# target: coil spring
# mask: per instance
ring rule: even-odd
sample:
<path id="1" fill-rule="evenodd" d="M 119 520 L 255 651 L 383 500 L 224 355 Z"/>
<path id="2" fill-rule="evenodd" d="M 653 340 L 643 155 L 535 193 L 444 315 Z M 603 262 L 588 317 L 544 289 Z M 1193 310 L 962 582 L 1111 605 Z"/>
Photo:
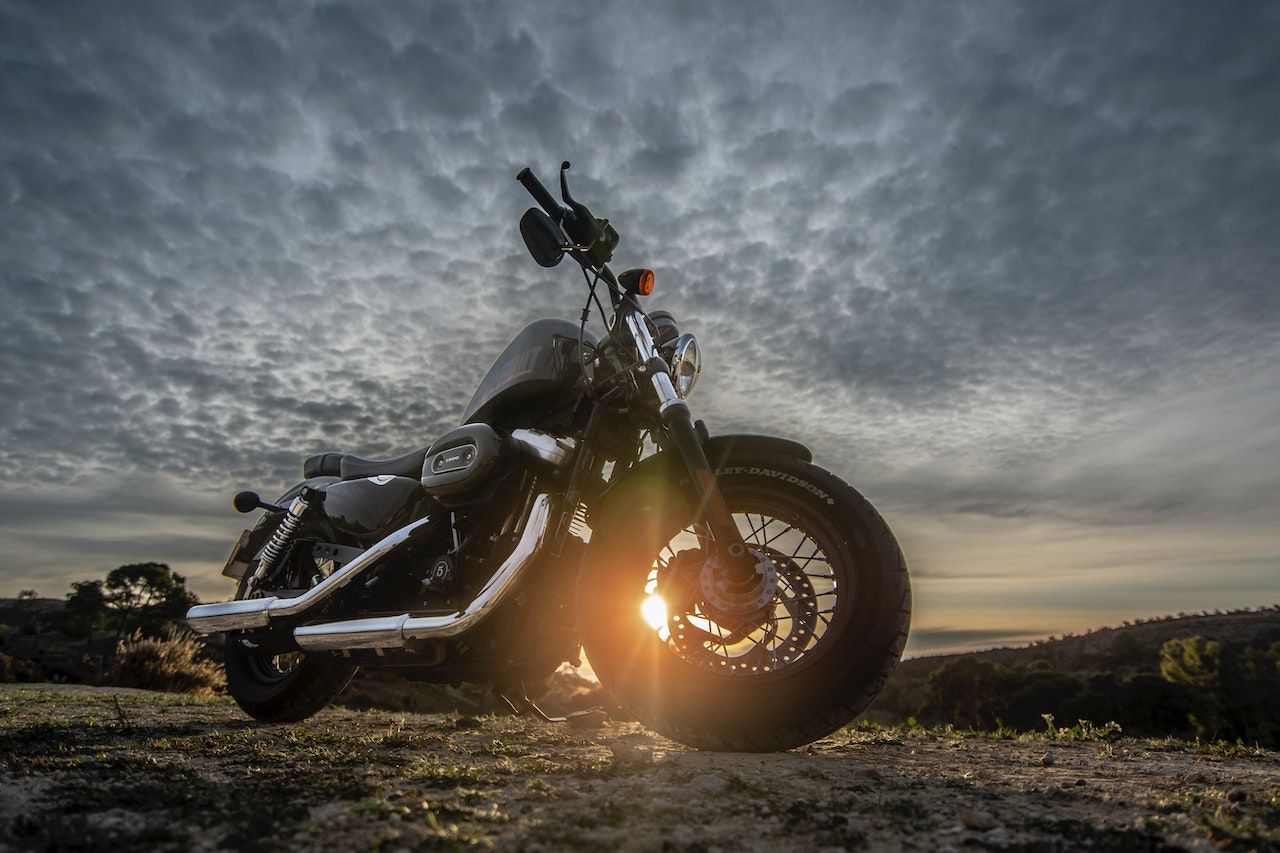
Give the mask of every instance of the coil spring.
<path id="1" fill-rule="evenodd" d="M 312 506 L 324 500 L 324 493 L 309 488 L 304 490 L 293 502 L 263 550 L 262 557 L 251 581 L 251 586 L 255 586 L 260 582 L 274 573 L 278 565 L 287 555 L 299 535 L 303 519 Z"/>

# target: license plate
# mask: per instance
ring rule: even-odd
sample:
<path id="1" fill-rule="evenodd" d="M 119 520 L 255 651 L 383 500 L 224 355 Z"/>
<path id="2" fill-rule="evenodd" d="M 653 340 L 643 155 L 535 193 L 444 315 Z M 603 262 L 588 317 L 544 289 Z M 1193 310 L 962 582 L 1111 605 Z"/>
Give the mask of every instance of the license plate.
<path id="1" fill-rule="evenodd" d="M 248 544 L 252 531 L 244 530 L 240 536 L 228 559 L 222 571 L 223 575 L 237 580 L 241 579 L 249 568 L 252 554 L 241 555 Z"/>

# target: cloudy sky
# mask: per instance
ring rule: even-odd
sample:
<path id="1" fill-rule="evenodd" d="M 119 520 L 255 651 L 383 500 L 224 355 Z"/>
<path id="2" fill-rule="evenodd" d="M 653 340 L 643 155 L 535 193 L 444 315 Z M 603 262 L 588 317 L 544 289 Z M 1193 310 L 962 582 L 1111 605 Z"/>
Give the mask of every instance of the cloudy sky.
<path id="1" fill-rule="evenodd" d="M 1006 643 L 1169 613 L 1280 602 L 1280 7 L 1273 3 L 985 2 L 579 2 L 0 2 L 0 596 L 31 588 L 50 598 L 126 562 L 169 562 L 206 601 L 229 596 L 219 567 L 244 522 L 228 504 L 240 487 L 277 495 L 296 479 L 304 456 L 333 449 L 374 457 L 412 451 L 455 424 L 476 383 L 506 340 L 533 318 L 577 315 L 582 282 L 566 269 L 542 270 L 527 257 L 515 226 L 529 200 L 513 176 L 528 164 L 550 184 L 560 159 L 571 159 L 574 191 L 623 233 L 615 266 L 652 266 L 658 281 L 650 306 L 670 308 L 704 343 L 706 373 L 692 402 L 715 431 L 770 431 L 799 439 L 882 509 L 907 550 L 917 597 L 911 653 Z"/>

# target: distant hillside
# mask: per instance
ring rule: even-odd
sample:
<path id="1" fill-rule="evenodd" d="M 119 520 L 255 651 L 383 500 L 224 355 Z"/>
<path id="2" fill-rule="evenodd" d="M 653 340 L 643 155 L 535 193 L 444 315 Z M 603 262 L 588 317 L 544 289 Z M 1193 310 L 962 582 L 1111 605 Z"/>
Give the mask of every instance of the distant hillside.
<path id="1" fill-rule="evenodd" d="M 921 657 L 902 661 L 882 693 L 862 716 L 872 721 L 889 724 L 901 723 L 918 711 L 925 698 L 924 688 L 929 675 L 951 662 L 965 658 L 1006 666 L 1028 666 L 1043 661 L 1060 673 L 1082 676 L 1105 672 L 1127 677 L 1141 673 L 1159 673 L 1160 649 L 1168 640 L 1202 636 L 1215 642 L 1264 646 L 1280 641 L 1280 604 L 1248 610 L 1160 617 L 1092 631 L 1083 635 L 1041 640 L 1027 646 Z"/>

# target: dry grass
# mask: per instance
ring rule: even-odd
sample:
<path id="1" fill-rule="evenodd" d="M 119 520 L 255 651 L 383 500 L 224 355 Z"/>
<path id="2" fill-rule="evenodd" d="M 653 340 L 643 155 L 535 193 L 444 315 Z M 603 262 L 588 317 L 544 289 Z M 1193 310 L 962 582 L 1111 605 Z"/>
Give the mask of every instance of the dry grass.
<path id="1" fill-rule="evenodd" d="M 171 630 L 164 638 L 149 638 L 137 633 L 117 645 L 114 664 L 102 679 L 106 685 L 150 690 L 169 693 L 185 693 L 208 696 L 223 692 L 226 684 L 222 667 L 215 662 L 199 658 L 204 647 L 201 641 L 192 634 Z"/>

